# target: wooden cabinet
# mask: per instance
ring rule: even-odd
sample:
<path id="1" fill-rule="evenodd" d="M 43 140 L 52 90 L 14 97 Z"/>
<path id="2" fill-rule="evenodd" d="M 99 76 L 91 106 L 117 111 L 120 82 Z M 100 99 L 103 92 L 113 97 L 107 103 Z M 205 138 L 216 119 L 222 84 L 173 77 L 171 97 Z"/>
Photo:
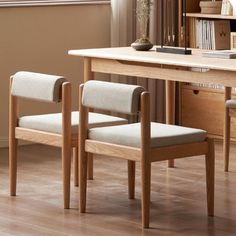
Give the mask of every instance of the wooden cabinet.
<path id="1" fill-rule="evenodd" d="M 216 89 L 203 88 L 189 85 L 182 84 L 180 94 L 180 105 L 181 103 L 180 116 L 181 124 L 185 126 L 199 128 L 207 130 L 210 135 L 216 138 L 222 138 L 223 133 L 224 111 L 224 90 Z M 232 139 L 236 141 L 236 120 L 232 118 Z M 236 98 L 236 95 L 233 95 L 232 98 Z"/>

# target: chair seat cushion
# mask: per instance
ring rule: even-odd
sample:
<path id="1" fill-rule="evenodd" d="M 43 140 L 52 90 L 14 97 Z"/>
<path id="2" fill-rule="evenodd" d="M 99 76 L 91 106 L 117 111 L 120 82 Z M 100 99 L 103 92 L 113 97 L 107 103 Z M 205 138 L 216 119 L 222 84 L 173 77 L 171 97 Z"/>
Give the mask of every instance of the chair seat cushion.
<path id="1" fill-rule="evenodd" d="M 60 113 L 56 113 L 52 114 L 35 115 L 29 116 L 24 116 L 19 119 L 19 127 L 27 128 L 42 131 L 61 134 L 62 130 L 62 114 Z M 123 124 L 127 123 L 127 120 L 122 118 L 107 115 L 89 112 L 89 126 L 90 128 L 95 127 L 108 126 L 110 125 Z M 72 126 L 72 133 L 78 133 L 79 113 L 79 112 L 74 111 L 76 112 L 72 112 L 71 118 Z"/>
<path id="2" fill-rule="evenodd" d="M 230 99 L 232 100 L 227 100 L 226 103 L 226 107 L 231 108 L 236 108 L 236 99 Z"/>
<path id="3" fill-rule="evenodd" d="M 204 141 L 207 136 L 207 132 L 203 130 L 191 128 L 182 127 L 182 126 L 169 125 L 158 123 L 151 122 L 151 147 L 161 147 L 174 145 L 191 143 Z M 135 124 L 130 124 L 98 128 L 93 128 L 89 130 L 89 139 L 121 145 L 136 147 L 140 147 L 141 134 L 141 130 L 140 123 L 133 123 Z"/>

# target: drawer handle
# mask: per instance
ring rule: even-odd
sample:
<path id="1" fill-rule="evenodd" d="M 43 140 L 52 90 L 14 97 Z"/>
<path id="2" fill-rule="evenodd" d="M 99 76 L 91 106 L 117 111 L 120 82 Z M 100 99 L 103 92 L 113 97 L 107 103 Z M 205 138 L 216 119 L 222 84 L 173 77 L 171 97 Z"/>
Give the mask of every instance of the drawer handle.
<path id="1" fill-rule="evenodd" d="M 199 94 L 199 90 L 193 90 L 193 92 L 195 95 Z"/>

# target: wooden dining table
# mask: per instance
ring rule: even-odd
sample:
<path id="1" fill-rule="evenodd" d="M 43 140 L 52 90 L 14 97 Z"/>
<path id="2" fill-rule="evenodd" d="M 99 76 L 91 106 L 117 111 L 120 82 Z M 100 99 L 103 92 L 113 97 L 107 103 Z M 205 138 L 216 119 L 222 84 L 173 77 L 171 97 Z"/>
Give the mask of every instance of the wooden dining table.
<path id="1" fill-rule="evenodd" d="M 156 46 L 154 46 L 152 50 L 146 51 L 136 51 L 130 47 L 103 48 L 89 49 L 69 50 L 68 55 L 83 57 L 84 61 L 84 81 L 86 81 L 94 79 L 94 73 L 102 73 L 140 77 L 151 79 L 166 80 L 166 124 L 175 124 L 175 81 L 182 82 L 210 84 L 216 84 L 223 85 L 226 90 L 226 94 L 225 99 L 229 99 L 231 95 L 229 91 L 231 87 L 236 87 L 236 59 L 230 59 L 208 58 L 202 56 L 203 50 L 197 49 L 192 49 L 192 55 L 185 55 L 165 53 L 156 52 Z M 169 167 L 174 167 L 174 161 L 169 161 Z"/>

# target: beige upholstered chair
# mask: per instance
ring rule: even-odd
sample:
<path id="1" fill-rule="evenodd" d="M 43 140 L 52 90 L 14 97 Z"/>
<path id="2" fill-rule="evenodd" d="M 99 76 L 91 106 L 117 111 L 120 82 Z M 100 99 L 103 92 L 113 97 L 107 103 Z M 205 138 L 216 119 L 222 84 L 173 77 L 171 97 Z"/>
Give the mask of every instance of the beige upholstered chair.
<path id="1" fill-rule="evenodd" d="M 157 161 L 161 161 L 198 155 L 205 155 L 206 165 L 206 174 L 208 215 L 213 217 L 214 211 L 214 145 L 213 140 L 207 138 L 207 133 L 203 130 L 150 122 L 150 100 L 149 93 L 139 86 L 95 81 L 88 81 L 80 89 L 80 125 L 79 134 L 80 138 L 79 142 L 80 182 L 80 210 L 82 213 L 86 211 L 86 187 L 87 179 L 86 177 L 87 153 L 93 153 L 116 157 L 128 160 L 129 164 L 128 182 L 129 184 L 129 197 L 134 199 L 135 177 L 135 161 L 141 162 L 142 201 L 142 224 L 144 228 L 149 227 L 150 188 L 151 170 L 151 163 Z M 129 114 L 135 114 L 140 111 L 141 118 L 141 122 L 137 123 L 106 127 L 98 128 L 89 128 L 87 123 L 88 111 L 89 108 L 96 108 Z"/>
<path id="2" fill-rule="evenodd" d="M 224 139 L 223 144 L 224 162 L 224 169 L 227 173 L 228 172 L 229 166 L 229 162 L 230 144 L 230 139 L 231 121 L 231 117 L 236 117 L 236 99 L 231 99 L 231 88 L 226 88 L 225 93 L 225 109 L 224 128 Z"/>
<path id="3" fill-rule="evenodd" d="M 64 193 L 64 208 L 69 208 L 70 198 L 70 183 L 71 161 L 71 149 L 74 148 L 75 176 L 75 185 L 78 185 L 78 132 L 79 112 L 71 112 L 71 84 L 64 79 L 63 77 L 29 72 L 18 72 L 10 79 L 10 108 L 9 137 L 9 161 L 10 183 L 10 192 L 11 196 L 16 196 L 17 165 L 17 140 L 19 139 L 60 147 L 62 148 L 63 191 Z M 29 99 L 39 100 L 47 102 L 55 103 L 62 102 L 62 113 L 37 115 L 18 117 L 18 109 L 17 107 L 18 99 L 22 97 Z M 96 113 L 89 113 L 89 123 L 90 127 L 95 127 L 128 123 L 125 119 L 115 117 Z M 91 165 L 90 170 L 93 169 Z"/>

